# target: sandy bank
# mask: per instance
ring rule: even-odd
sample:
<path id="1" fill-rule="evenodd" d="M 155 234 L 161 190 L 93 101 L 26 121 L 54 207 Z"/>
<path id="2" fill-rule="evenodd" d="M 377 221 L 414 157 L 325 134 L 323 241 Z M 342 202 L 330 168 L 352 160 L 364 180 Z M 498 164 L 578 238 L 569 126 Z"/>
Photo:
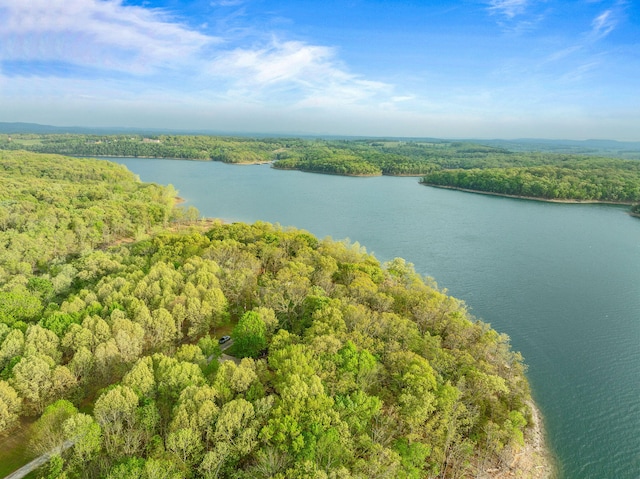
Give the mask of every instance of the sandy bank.
<path id="1" fill-rule="evenodd" d="M 528 402 L 532 412 L 532 427 L 528 428 L 525 434 L 525 445 L 517 450 L 502 451 L 501 462 L 478 473 L 476 479 L 507 479 L 511 478 L 524 479 L 556 479 L 558 475 L 556 462 L 547 445 L 543 419 L 538 407 L 532 402 Z"/>

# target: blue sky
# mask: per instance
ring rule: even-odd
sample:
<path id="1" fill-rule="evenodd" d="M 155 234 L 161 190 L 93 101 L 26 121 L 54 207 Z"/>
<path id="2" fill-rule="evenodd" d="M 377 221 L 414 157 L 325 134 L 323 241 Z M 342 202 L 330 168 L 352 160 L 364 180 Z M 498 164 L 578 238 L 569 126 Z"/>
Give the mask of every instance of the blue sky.
<path id="1" fill-rule="evenodd" d="M 0 0 L 0 120 L 75 126 L 111 126 L 214 130 L 232 132 L 330 134 L 378 136 L 419 136 L 449 138 L 543 138 L 640 140 L 640 2 L 633 0 L 470 0 L 464 1 L 372 0 L 131 0 Z"/>

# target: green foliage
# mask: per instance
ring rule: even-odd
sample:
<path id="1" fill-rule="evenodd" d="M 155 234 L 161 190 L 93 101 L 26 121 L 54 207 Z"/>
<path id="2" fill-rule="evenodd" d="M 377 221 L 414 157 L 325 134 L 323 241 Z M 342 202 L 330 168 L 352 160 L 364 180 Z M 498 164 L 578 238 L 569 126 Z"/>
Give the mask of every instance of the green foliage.
<path id="1" fill-rule="evenodd" d="M 135 243 L 105 246 L 117 236 L 91 236 L 116 227 L 102 216 L 80 228 L 82 212 L 105 211 L 114 194 L 123 202 L 132 195 L 147 203 L 162 204 L 169 192 L 158 187 L 150 198 L 144 196 L 149 188 L 134 181 L 126 171 L 103 162 L 38 158 L 22 152 L 6 161 L 15 190 L 32 196 L 20 203 L 26 213 L 45 211 L 66 220 L 47 230 L 47 215 L 36 214 L 29 226 L 20 224 L 18 214 L 0 230 L 0 237 L 16 242 L 18 253 L 9 248 L 0 259 L 0 369 L 0 432 L 9 433 L 23 414 L 39 418 L 32 438 L 40 451 L 71 438 L 77 442 L 53 464 L 56 474 L 68 477 L 194 477 L 457 477 L 476 474 L 506 449 L 520 446 L 527 425 L 529 392 L 521 357 L 510 349 L 507 337 L 470 318 L 462 302 L 451 298 L 418 275 L 407 261 L 397 259 L 383 266 L 359 245 L 318 239 L 308 233 L 266 224 L 213 224 L 207 232 L 186 228 L 171 232 L 164 230 Z M 377 161 L 370 148 L 415 154 L 425 148 L 445 152 L 449 146 L 472 156 L 510 156 L 503 152 L 466 145 L 350 144 L 312 145 L 317 158 L 335 149 L 344 162 L 353 162 L 353 148 Z M 148 220 L 164 222 L 158 213 L 133 214 L 124 203 L 114 210 L 135 233 L 145 230 Z M 219 363 L 218 327 L 234 322 L 232 352 L 238 359 Z M 83 190 L 75 213 L 69 205 L 51 211 L 50 194 Z M 42 244 L 42 257 L 56 257 L 49 265 L 23 259 L 24 245 Z M 267 142 L 250 148 L 283 147 L 282 157 L 311 146 L 296 140 L 287 145 Z M 67 238 L 59 252 L 47 248 L 47 238 Z M 30 189 L 33 181 L 55 180 L 46 189 Z"/>
<path id="2" fill-rule="evenodd" d="M 164 135 L 149 137 L 134 135 L 14 135 L 10 141 L 0 138 L 0 150 L 26 149 L 35 152 L 95 156 L 156 157 L 221 161 L 229 163 L 257 163 L 271 161 L 275 168 L 300 170 L 331 174 L 360 176 L 385 175 L 402 175 L 423 176 L 423 183 L 493 193 L 548 199 L 627 203 L 640 201 L 640 174 L 638 162 L 586 155 L 533 151 L 510 151 L 505 148 L 466 142 L 430 141 L 347 140 L 262 139 L 180 135 Z M 113 218 L 121 212 L 113 212 L 111 204 L 106 208 L 94 208 L 91 213 L 71 221 L 75 228 L 89 229 L 82 238 L 92 247 L 114 236 L 132 235 L 132 224 L 152 225 L 166 222 L 168 218 L 197 219 L 197 212 L 170 212 L 166 209 L 170 202 L 166 199 L 157 204 L 150 204 L 137 193 L 126 208 L 130 221 L 114 225 Z M 80 192 L 74 205 L 84 207 L 97 200 L 108 200 L 112 193 L 105 186 Z M 24 228 L 24 221 L 16 219 L 12 201 L 0 203 L 0 232 L 4 226 Z M 43 191 L 36 193 L 32 189 L 30 197 L 51 203 L 59 200 L 60 191 Z M 70 180 L 76 173 L 67 170 L 61 173 L 45 175 L 58 180 Z M 91 173 L 81 176 L 82 181 L 100 179 L 107 180 L 108 173 Z M 127 194 L 131 188 L 118 183 L 114 191 Z M 157 188 L 150 184 L 146 190 Z"/>
<path id="3" fill-rule="evenodd" d="M 47 407 L 41 416 L 31 429 L 31 449 L 38 454 L 44 453 L 61 447 L 66 440 L 72 437 L 65 437 L 64 423 L 78 414 L 77 408 L 70 402 L 66 400 L 59 400 Z"/>
<path id="4" fill-rule="evenodd" d="M 204 356 L 208 358 L 212 356 L 215 360 L 220 356 L 221 352 L 220 347 L 217 340 L 212 337 L 207 335 L 200 339 L 197 344 L 201 350 Z"/>
<path id="5" fill-rule="evenodd" d="M 76 323 L 77 325 L 77 316 L 72 314 L 58 312 L 56 311 L 47 316 L 44 316 L 40 321 L 40 325 L 45 328 L 54 332 L 58 337 L 62 338 L 71 324 Z"/>
<path id="6" fill-rule="evenodd" d="M 234 354 L 240 357 L 257 357 L 262 350 L 266 349 L 267 345 L 266 338 L 266 325 L 258 313 L 253 311 L 249 311 L 242 316 L 233 330 L 232 335 L 234 341 L 233 350 Z"/>
<path id="7" fill-rule="evenodd" d="M 431 453 L 431 449 L 430 446 L 419 442 L 410 443 L 405 437 L 395 442 L 394 448 L 400 456 L 403 469 L 402 473 L 399 477 L 410 479 L 419 479 L 424 476 L 422 468 Z"/>
<path id="8" fill-rule="evenodd" d="M 41 300 L 27 291 L 21 288 L 17 288 L 9 292 L 0 292 L 0 321 L 10 326 L 17 321 L 31 321 L 38 317 L 42 310 L 42 305 Z"/>
<path id="9" fill-rule="evenodd" d="M 37 155 L 20 151 L 0 151 L 0 244 L 11 244 L 11 248 L 0 253 L 0 279 L 4 281 L 3 275 L 29 274 L 42 271 L 48 275 L 28 279 L 26 291 L 14 288 L 1 294 L 8 295 L 0 304 L 7 305 L 0 310 L 0 320 L 15 319 L 29 319 L 33 318 L 36 299 L 46 306 L 54 295 L 63 292 L 75 278 L 66 276 L 76 272 L 59 266 L 68 257 L 125 238 L 131 238 L 153 227 L 166 225 L 174 207 L 175 191 L 171 188 L 163 188 L 157 185 L 145 185 L 136 180 L 135 176 L 122 167 L 105 161 L 66 158 L 50 155 Z"/>
<path id="10" fill-rule="evenodd" d="M 17 422 L 21 411 L 21 399 L 13 388 L 5 381 L 0 380 L 0 438 L 7 432 L 10 431 Z"/>
<path id="11" fill-rule="evenodd" d="M 640 163 L 636 161 L 611 159 L 590 159 L 574 157 L 568 158 L 561 157 L 556 164 L 537 166 L 509 168 L 496 168 L 461 170 L 443 170 L 431 173 L 423 178 L 422 182 L 431 185 L 452 187 L 492 193 L 555 200 L 598 201 L 620 203 L 630 203 L 640 201 Z"/>
<path id="12" fill-rule="evenodd" d="M 58 479 L 65 476 L 62 475 L 64 467 L 64 460 L 61 456 L 56 454 L 51 457 L 49 461 L 46 465 L 46 472 L 44 476 L 41 476 L 45 479 Z"/>

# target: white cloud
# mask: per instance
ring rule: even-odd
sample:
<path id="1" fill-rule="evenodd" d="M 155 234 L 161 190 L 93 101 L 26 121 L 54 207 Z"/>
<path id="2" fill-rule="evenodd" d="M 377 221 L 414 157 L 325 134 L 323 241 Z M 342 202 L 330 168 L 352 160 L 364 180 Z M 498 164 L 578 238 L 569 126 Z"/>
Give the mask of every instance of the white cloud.
<path id="1" fill-rule="evenodd" d="M 131 72 L 142 72 L 193 57 L 204 46 L 215 43 L 218 39 L 194 31 L 174 21 L 164 11 L 124 5 L 119 0 L 0 0 L 0 60 L 39 61 L 56 61 L 97 68 L 103 68 Z"/>
<path id="2" fill-rule="evenodd" d="M 528 0 L 490 0 L 488 4 L 488 10 L 491 15 L 495 15 L 497 18 L 496 22 L 504 32 L 512 35 L 519 36 L 534 31 L 543 22 L 546 17 L 548 12 L 540 8 L 540 2 L 535 3 Z"/>
<path id="3" fill-rule="evenodd" d="M 273 39 L 269 45 L 254 49 L 235 49 L 213 62 L 210 71 L 217 76 L 223 76 L 233 80 L 231 90 L 244 97 L 264 97 L 276 92 L 286 95 L 300 106 L 323 106 L 340 103 L 351 103 L 367 99 L 391 89 L 389 85 L 379 82 L 364 79 L 347 71 L 335 60 L 335 51 L 330 47 L 311 45 L 297 41 L 279 41 Z"/>
<path id="4" fill-rule="evenodd" d="M 542 63 L 554 62 L 562 60 L 568 57 L 581 50 L 584 47 L 581 45 L 571 45 L 560 50 L 556 51 L 549 55 L 547 59 Z"/>
<path id="5" fill-rule="evenodd" d="M 613 10 L 608 9 L 593 19 L 592 24 L 591 37 L 595 39 L 600 39 L 605 37 L 614 30 L 618 22 Z"/>
<path id="6" fill-rule="evenodd" d="M 528 4 L 528 0 L 491 0 L 489 3 L 489 10 L 493 13 L 503 15 L 511 19 L 518 15 L 523 14 L 526 10 Z"/>
<path id="7" fill-rule="evenodd" d="M 5 76 L 24 77 L 58 77 L 57 85 L 74 94 L 91 82 L 77 80 L 93 80 L 97 86 L 113 85 L 116 90 L 121 87 L 123 96 L 139 93 L 147 89 L 167 88 L 176 97 L 200 97 L 215 101 L 226 100 L 248 103 L 279 103 L 304 107 L 312 105 L 322 106 L 369 101 L 380 94 L 391 95 L 391 85 L 363 78 L 351 72 L 339 61 L 333 48 L 301 41 L 276 40 L 266 32 L 238 38 L 236 29 L 226 29 L 217 37 L 202 33 L 180 22 L 163 10 L 124 5 L 120 0 L 0 0 L 0 63 L 11 69 L 11 62 L 22 64 L 12 72 L 5 71 Z M 242 3 L 236 0 L 213 1 L 218 6 L 230 6 Z M 51 65 L 64 65 L 55 72 Z"/>
<path id="8" fill-rule="evenodd" d="M 572 43 L 564 46 L 558 50 L 549 54 L 543 61 L 538 64 L 538 68 L 552 68 L 556 75 L 556 79 L 562 83 L 579 83 L 587 80 L 597 75 L 603 75 L 610 66 L 610 52 L 607 45 L 602 46 L 598 43 L 605 38 L 615 30 L 620 22 L 624 19 L 626 2 L 618 1 L 611 7 L 594 16 L 590 23 L 584 24 L 582 33 L 571 38 Z M 618 52 L 623 51 L 618 45 Z"/>
<path id="9" fill-rule="evenodd" d="M 281 42 L 273 41 L 271 45 L 255 49 L 236 49 L 224 55 L 214 63 L 213 70 L 218 73 L 224 72 L 231 75 L 243 77 L 246 82 L 254 84 L 269 84 L 286 81 L 303 82 L 313 74 L 319 74 L 323 76 L 329 71 L 334 69 L 330 62 L 334 54 L 329 47 L 308 45 L 298 41 Z"/>
<path id="10" fill-rule="evenodd" d="M 212 1 L 210 4 L 211 6 L 218 7 L 218 6 L 225 7 L 238 6 L 244 3 L 245 0 L 220 0 L 216 1 Z"/>
<path id="11" fill-rule="evenodd" d="M 600 68 L 602 64 L 596 57 L 593 60 L 577 65 L 570 70 L 566 71 L 559 80 L 562 82 L 569 83 L 580 82 L 590 75 L 593 72 Z"/>

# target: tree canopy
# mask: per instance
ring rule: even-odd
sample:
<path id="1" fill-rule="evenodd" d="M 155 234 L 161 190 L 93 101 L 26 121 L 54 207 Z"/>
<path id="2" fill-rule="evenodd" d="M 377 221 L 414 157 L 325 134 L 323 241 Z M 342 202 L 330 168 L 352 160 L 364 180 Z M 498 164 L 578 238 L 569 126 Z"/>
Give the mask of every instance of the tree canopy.
<path id="1" fill-rule="evenodd" d="M 21 415 L 37 418 L 32 444 L 37 451 L 70 439 L 76 443 L 51 464 L 53 469 L 66 477 L 285 478 L 457 477 L 476 474 L 521 445 L 531 418 L 529 389 L 521 356 L 510 348 L 508 338 L 470 315 L 463 302 L 451 297 L 401 259 L 382 264 L 357 244 L 316 238 L 307 232 L 263 223 L 211 223 L 206 229 L 185 226 L 173 232 L 160 227 L 180 215 L 173 209 L 173 190 L 139 183 L 126 170 L 103 161 L 0 152 L 1 181 L 14 185 L 1 196 L 12 219 L 18 210 L 32 214 L 29 226 L 7 220 L 2 235 L 0 290 L 0 432 L 6 434 L 18 427 Z M 236 361 L 211 361 L 221 329 L 234 326 Z M 103 217 L 102 237 L 91 226 L 77 227 L 86 210 L 106 210 L 113 208 L 113 222 Z M 37 241 L 40 255 L 28 256 L 13 244 Z M 126 205 L 136 197 L 144 210 L 134 214 Z M 45 238 L 57 235 L 70 238 L 65 247 Z M 136 242 L 114 241 L 135 234 Z M 129 227 L 112 232 L 119 220 Z M 54 192 L 61 200 L 49 201 Z"/>
<path id="2" fill-rule="evenodd" d="M 620 203 L 636 203 L 640 201 L 640 162 L 630 160 L 597 159 L 586 161 L 571 160 L 561 164 L 530 167 L 442 170 L 428 174 L 421 181 L 428 185 L 452 187 L 490 193 L 554 200 L 594 201 Z"/>

